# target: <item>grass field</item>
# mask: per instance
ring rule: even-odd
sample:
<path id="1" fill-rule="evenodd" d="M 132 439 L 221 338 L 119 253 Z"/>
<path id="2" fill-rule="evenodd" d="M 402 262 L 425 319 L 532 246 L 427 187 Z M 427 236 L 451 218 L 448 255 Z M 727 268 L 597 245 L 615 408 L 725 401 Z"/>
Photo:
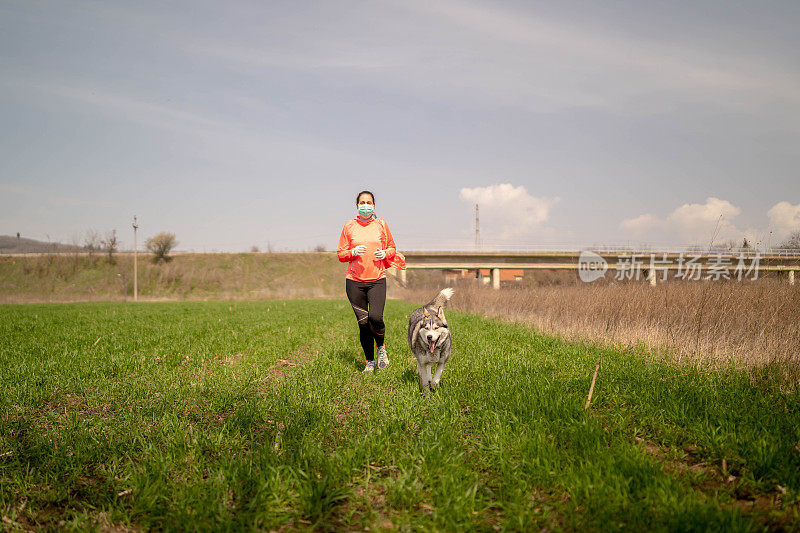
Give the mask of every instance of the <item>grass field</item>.
<path id="1" fill-rule="evenodd" d="M 387 345 L 393 365 L 386 371 L 364 376 L 355 320 L 345 300 L 256 302 L 89 303 L 0 306 L 0 512 L 6 528 L 218 530 L 324 529 L 573 530 L 735 530 L 796 529 L 800 513 L 800 392 L 781 390 L 770 375 L 683 366 L 631 350 L 600 348 L 535 334 L 528 328 L 455 312 L 447 313 L 453 333 L 453 354 L 438 392 L 425 397 L 418 392 L 414 364 L 406 344 L 406 317 L 415 306 L 394 300 L 386 303 Z M 583 409 L 597 357 L 603 358 L 591 407 Z"/>

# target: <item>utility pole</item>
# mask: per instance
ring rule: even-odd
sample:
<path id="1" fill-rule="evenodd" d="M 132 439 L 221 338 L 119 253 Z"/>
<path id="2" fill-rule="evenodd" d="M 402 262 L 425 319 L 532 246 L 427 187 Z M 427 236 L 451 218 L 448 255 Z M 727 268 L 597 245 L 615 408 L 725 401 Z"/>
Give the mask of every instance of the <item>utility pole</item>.
<path id="1" fill-rule="evenodd" d="M 138 301 L 138 261 L 137 238 L 137 233 L 138 225 L 136 216 L 134 216 L 134 220 L 132 226 L 134 230 L 134 301 Z"/>
<path id="2" fill-rule="evenodd" d="M 19 254 L 21 250 L 20 243 L 20 234 L 18 231 L 16 235 L 17 239 L 17 253 Z"/>
<path id="3" fill-rule="evenodd" d="M 476 250 L 480 248 L 480 237 L 479 214 L 479 204 L 475 204 L 475 244 Z"/>

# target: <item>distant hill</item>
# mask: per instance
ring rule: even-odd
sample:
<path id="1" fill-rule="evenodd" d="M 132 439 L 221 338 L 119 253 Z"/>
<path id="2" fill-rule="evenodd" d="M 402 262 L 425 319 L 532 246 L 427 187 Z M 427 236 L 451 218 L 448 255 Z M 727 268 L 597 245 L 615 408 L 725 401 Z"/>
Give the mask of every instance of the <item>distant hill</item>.
<path id="1" fill-rule="evenodd" d="M 27 238 L 21 236 L 19 244 L 19 253 L 26 253 L 63 252 L 85 251 L 83 247 L 79 246 L 63 244 L 58 242 L 52 242 L 50 243 Z M 0 235 L 0 253 L 6 254 L 11 253 L 17 253 L 18 249 L 18 245 L 16 236 Z"/>

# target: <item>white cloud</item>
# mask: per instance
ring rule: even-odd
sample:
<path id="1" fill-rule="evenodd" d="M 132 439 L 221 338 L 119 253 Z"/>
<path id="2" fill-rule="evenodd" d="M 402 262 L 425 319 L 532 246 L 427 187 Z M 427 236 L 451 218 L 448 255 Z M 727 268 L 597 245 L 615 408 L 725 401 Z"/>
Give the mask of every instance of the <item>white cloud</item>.
<path id="1" fill-rule="evenodd" d="M 551 209 L 560 200 L 556 198 L 533 197 L 523 186 L 514 187 L 511 183 L 490 185 L 486 187 L 462 188 L 459 195 L 460 199 L 466 203 L 479 205 L 479 211 L 484 239 L 490 233 L 502 240 L 534 235 L 537 233 L 550 232 L 541 226 L 549 219 Z"/>
<path id="2" fill-rule="evenodd" d="M 794 205 L 786 201 L 782 201 L 773 206 L 767 213 L 769 220 L 770 227 L 777 242 L 781 241 L 796 231 L 800 231 L 800 203 Z"/>
<path id="3" fill-rule="evenodd" d="M 727 240 L 737 240 L 747 233 L 737 228 L 732 220 L 741 213 L 741 209 L 728 201 L 709 196 L 704 204 L 692 203 L 687 203 L 675 209 L 664 218 L 660 218 L 650 213 L 643 214 L 636 217 L 623 220 L 619 225 L 622 229 L 637 237 L 645 238 L 650 241 L 669 241 L 675 244 L 681 244 L 698 243 L 702 244 Z"/>
<path id="4" fill-rule="evenodd" d="M 731 225 L 731 219 L 737 216 L 741 211 L 740 207 L 735 206 L 728 201 L 712 197 L 708 197 L 705 204 L 685 204 L 676 209 L 668 215 L 667 222 L 673 225 L 676 225 L 687 230 L 698 228 L 703 231 L 711 225 L 716 226 L 719 220 L 720 228 Z"/>
<path id="5" fill-rule="evenodd" d="M 620 224 L 621 228 L 638 236 L 643 234 L 650 228 L 658 226 L 661 222 L 653 214 L 644 214 L 637 217 L 623 220 Z"/>
<path id="6" fill-rule="evenodd" d="M 731 240 L 739 242 L 743 238 L 758 246 L 776 245 L 782 242 L 792 233 L 800 230 L 800 203 L 795 205 L 787 201 L 778 202 L 766 212 L 768 223 L 767 227 L 742 229 L 735 224 L 735 219 L 741 212 L 740 208 L 725 200 L 709 197 L 704 204 L 684 204 L 662 218 L 651 213 L 647 213 L 623 220 L 619 227 L 629 235 L 651 242 L 667 242 L 678 245 L 693 244 L 707 245 L 713 237 L 716 244 Z"/>

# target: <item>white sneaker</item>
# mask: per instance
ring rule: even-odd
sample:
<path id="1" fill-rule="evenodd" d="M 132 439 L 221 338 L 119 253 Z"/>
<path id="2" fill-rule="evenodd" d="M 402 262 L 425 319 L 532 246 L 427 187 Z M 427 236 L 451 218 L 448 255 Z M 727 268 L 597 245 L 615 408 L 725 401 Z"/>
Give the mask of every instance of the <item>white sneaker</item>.
<path id="1" fill-rule="evenodd" d="M 363 372 L 372 372 L 374 369 L 374 361 L 367 361 L 364 369 Z"/>
<path id="2" fill-rule="evenodd" d="M 384 369 L 388 367 L 390 363 L 388 357 L 386 350 L 385 345 L 377 348 L 378 358 L 378 369 Z"/>

